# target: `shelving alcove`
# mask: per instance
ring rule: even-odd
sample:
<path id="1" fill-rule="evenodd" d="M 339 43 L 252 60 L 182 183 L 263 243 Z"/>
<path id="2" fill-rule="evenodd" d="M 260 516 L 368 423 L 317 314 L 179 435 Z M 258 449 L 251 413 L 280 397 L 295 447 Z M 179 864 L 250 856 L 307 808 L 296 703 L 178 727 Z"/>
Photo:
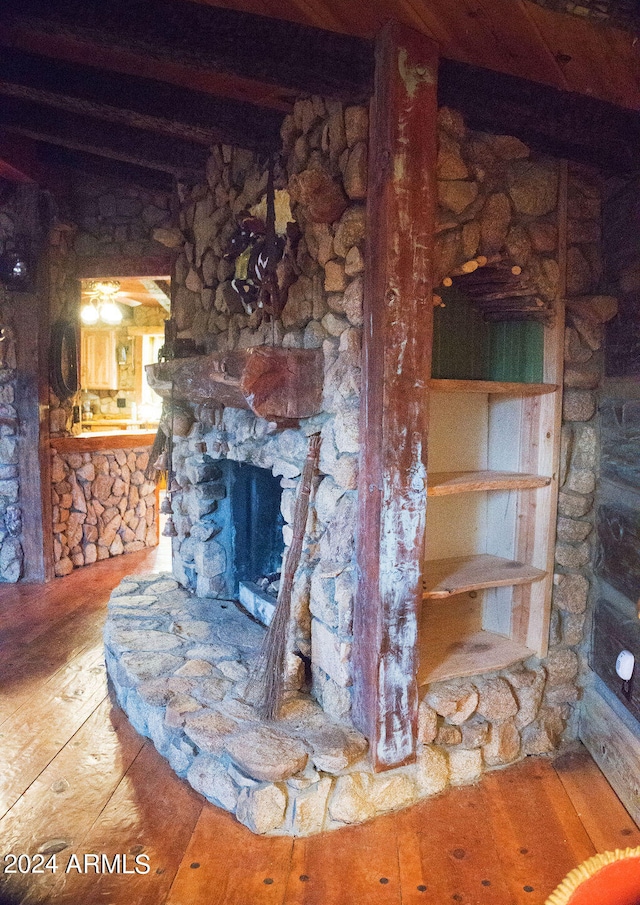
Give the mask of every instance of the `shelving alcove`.
<path id="1" fill-rule="evenodd" d="M 560 305 L 544 319 L 487 320 L 461 293 L 452 292 L 443 306 L 435 307 L 431 379 L 428 386 L 427 513 L 422 602 L 419 629 L 419 685 L 501 669 L 534 655 L 544 657 L 547 652 L 554 555 L 561 404 L 563 318 Z"/>

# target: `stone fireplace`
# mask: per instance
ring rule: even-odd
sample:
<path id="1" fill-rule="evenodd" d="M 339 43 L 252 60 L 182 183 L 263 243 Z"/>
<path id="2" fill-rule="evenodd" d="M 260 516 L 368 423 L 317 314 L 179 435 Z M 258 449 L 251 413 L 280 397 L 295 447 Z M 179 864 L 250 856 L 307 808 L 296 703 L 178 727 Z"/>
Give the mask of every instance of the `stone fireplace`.
<path id="1" fill-rule="evenodd" d="M 120 702 L 134 722 L 194 787 L 256 832 L 306 834 L 359 822 L 480 776 L 482 771 L 528 755 L 554 751 L 576 732 L 581 642 L 589 584 L 585 574 L 591 525 L 589 490 L 573 479 L 593 464 L 569 448 L 563 474 L 549 652 L 500 668 L 415 687 L 415 655 L 396 632 L 417 643 L 409 612 L 382 613 L 372 635 L 356 605 L 358 521 L 364 505 L 382 491 L 374 482 L 360 486 L 364 294 L 368 109 L 310 97 L 297 103 L 281 130 L 292 209 L 303 233 L 295 258 L 296 274 L 280 319 L 264 324 L 241 308 L 231 288 L 232 271 L 222 255 L 239 211 L 257 203 L 264 194 L 265 172 L 253 153 L 225 147 L 214 148 L 203 185 L 182 189 L 173 314 L 181 336 L 194 341 L 204 354 L 153 366 L 153 380 L 166 399 L 188 407 L 194 420 L 190 431 L 173 439 L 175 468 L 173 576 L 140 576 L 123 583 L 113 596 L 107 632 L 107 660 Z M 442 109 L 439 116 L 439 207 L 435 243 L 437 281 L 473 256 L 504 251 L 535 275 L 544 297 L 555 298 L 558 284 L 557 163 L 535 155 L 518 140 L 472 132 L 455 111 Z M 320 460 L 312 491 L 300 563 L 295 574 L 287 647 L 287 699 L 279 721 L 261 723 L 253 703 L 250 680 L 269 617 L 269 601 L 242 586 L 274 571 L 291 543 L 293 509 L 311 434 L 321 434 Z M 391 769 L 379 773 L 382 747 L 358 731 L 363 679 L 356 648 L 387 629 L 393 644 L 383 645 L 378 681 L 364 680 L 364 691 L 383 697 L 401 671 L 408 694 L 377 714 L 393 749 L 394 735 L 403 741 Z M 597 260 L 598 244 L 586 240 L 599 185 L 594 173 L 569 168 L 568 193 L 575 222 L 569 237 L 569 293 L 584 298 L 597 291 L 597 277 L 577 273 L 576 260 Z M 571 309 L 565 356 L 574 383 L 566 384 L 565 433 L 583 437 L 594 411 L 574 403 L 586 393 L 580 371 L 596 341 Z M 406 550 L 395 534 L 388 542 L 395 559 L 385 576 L 390 595 L 403 580 Z M 338 204 L 319 213 L 316 196 L 305 187 L 336 184 Z M 549 198 L 549 210 L 522 212 L 518 191 L 524 183 L 532 205 Z M 413 693 L 415 714 L 399 731 L 397 715 Z M 423 493 L 423 481 L 416 471 L 415 494 Z"/>

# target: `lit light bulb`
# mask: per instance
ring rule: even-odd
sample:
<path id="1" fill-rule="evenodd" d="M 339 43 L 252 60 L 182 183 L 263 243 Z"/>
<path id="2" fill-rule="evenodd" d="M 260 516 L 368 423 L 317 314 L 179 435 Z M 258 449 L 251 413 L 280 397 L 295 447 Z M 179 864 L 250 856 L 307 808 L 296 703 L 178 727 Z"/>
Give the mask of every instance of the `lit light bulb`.
<path id="1" fill-rule="evenodd" d="M 116 325 L 121 323 L 123 317 L 122 312 L 117 304 L 111 300 L 100 304 L 100 317 L 103 322 L 110 325 Z"/>
<path id="2" fill-rule="evenodd" d="M 82 322 L 87 325 L 95 325 L 99 318 L 99 313 L 93 302 L 91 302 L 84 306 L 83 306 L 80 313 Z"/>

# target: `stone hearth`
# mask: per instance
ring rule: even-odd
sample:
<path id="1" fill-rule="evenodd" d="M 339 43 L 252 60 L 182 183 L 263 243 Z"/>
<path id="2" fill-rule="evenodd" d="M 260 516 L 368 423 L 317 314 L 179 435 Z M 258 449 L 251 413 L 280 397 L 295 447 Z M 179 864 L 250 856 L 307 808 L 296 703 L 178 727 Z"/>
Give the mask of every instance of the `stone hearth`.
<path id="1" fill-rule="evenodd" d="M 239 821 L 255 833 L 305 835 L 362 822 L 377 815 L 403 807 L 444 787 L 449 770 L 443 756 L 441 765 L 430 756 L 421 757 L 416 764 L 376 775 L 371 770 L 365 738 L 351 727 L 329 717 L 309 695 L 297 694 L 286 702 L 280 719 L 274 722 L 261 721 L 253 705 L 250 680 L 265 630 L 231 601 L 197 598 L 182 588 L 171 575 L 155 573 L 127 578 L 112 594 L 105 633 L 106 664 L 119 701 L 137 731 L 150 738 L 175 771 L 214 804 L 234 813 Z"/>

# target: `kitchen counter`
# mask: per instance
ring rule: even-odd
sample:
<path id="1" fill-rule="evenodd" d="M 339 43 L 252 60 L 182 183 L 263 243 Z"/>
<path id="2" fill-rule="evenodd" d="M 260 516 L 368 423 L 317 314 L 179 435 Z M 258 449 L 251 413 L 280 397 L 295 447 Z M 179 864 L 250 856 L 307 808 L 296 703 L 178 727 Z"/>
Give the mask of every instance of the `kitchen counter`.
<path id="1" fill-rule="evenodd" d="M 110 431 L 105 430 L 85 432 L 73 437 L 53 437 L 50 441 L 51 448 L 61 453 L 116 449 L 129 449 L 145 447 L 153 444 L 157 429 L 120 430 Z"/>
<path id="2" fill-rule="evenodd" d="M 83 419 L 81 425 L 83 432 L 108 431 L 111 429 L 124 430 L 136 430 L 157 429 L 158 421 L 156 420 L 147 421 L 139 419 L 135 420 L 123 418 L 97 418 L 95 419 Z"/>

